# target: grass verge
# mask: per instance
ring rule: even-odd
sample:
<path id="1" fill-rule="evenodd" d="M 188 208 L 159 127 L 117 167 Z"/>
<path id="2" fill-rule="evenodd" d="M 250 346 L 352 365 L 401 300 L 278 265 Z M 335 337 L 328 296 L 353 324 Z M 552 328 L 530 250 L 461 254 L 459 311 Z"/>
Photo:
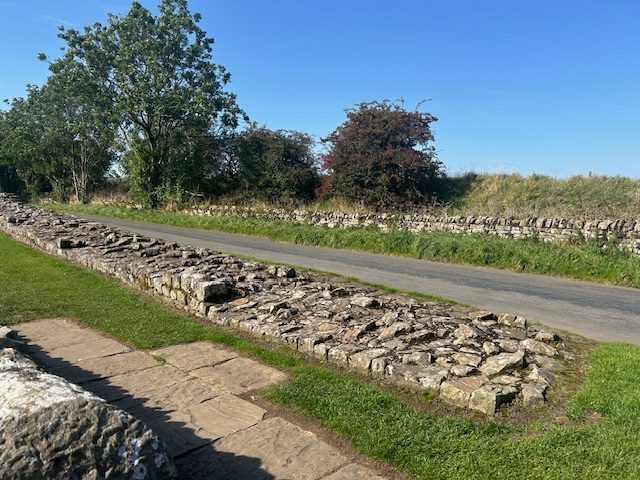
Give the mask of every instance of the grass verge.
<path id="1" fill-rule="evenodd" d="M 109 206 L 85 205 L 48 204 L 45 207 L 72 212 L 96 214 L 169 225 L 255 235 L 275 240 L 299 244 L 358 250 L 376 253 L 399 255 L 419 259 L 484 266 L 526 272 L 568 277 L 632 287 L 640 288 L 640 258 L 613 248 L 604 250 L 594 243 L 571 245 L 550 244 L 534 240 L 515 240 L 480 234 L 468 235 L 458 235 L 446 232 L 435 232 L 416 234 L 404 231 L 396 231 L 385 233 L 370 228 L 331 229 L 324 227 L 315 227 L 288 222 L 234 217 L 200 217 L 181 213 L 158 210 L 137 210 Z"/>
<path id="2" fill-rule="evenodd" d="M 541 421 L 524 426 L 443 416 L 415 409 L 379 387 L 305 361 L 295 353 L 276 347 L 265 346 L 198 322 L 105 277 L 20 245 L 0 233 L 0 324 L 8 324 L 51 316 L 68 316 L 140 348 L 149 348 L 201 340 L 221 342 L 292 374 L 292 380 L 287 384 L 270 389 L 266 394 L 269 399 L 298 409 L 350 440 L 363 453 L 384 461 L 419 479 L 488 478 L 623 479 L 640 478 L 640 393 L 640 348 L 620 343 L 600 344 L 594 352 L 584 385 L 569 402 L 567 413 L 576 419 L 595 411 L 602 416 L 601 422 L 566 425 L 561 422 Z"/>

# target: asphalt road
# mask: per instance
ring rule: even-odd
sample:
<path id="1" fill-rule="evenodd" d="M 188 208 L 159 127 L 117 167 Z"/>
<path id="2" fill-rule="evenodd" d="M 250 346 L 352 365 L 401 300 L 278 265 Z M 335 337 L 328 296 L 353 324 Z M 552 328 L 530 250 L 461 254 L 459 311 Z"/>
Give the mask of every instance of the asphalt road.
<path id="1" fill-rule="evenodd" d="M 478 267 L 431 262 L 400 257 L 318 247 L 310 247 L 271 241 L 264 238 L 132 221 L 93 215 L 77 215 L 82 217 L 152 237 L 199 247 L 206 247 L 229 253 L 234 253 L 287 264 L 333 272 L 392 287 L 444 297 L 498 313 L 507 312 L 525 316 L 531 321 L 572 331 L 597 340 L 612 340 L 640 344 L 640 289 L 609 286 L 580 281 Z"/>

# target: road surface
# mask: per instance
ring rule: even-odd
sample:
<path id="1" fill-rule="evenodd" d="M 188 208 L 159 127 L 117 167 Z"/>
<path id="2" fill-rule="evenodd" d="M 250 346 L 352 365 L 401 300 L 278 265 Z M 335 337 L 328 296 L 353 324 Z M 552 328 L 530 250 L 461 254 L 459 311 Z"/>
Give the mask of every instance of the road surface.
<path id="1" fill-rule="evenodd" d="M 328 248 L 303 246 L 273 241 L 264 238 L 133 221 L 93 215 L 78 214 L 78 216 L 155 238 L 288 264 L 356 277 L 366 281 L 406 290 L 436 295 L 498 313 L 507 312 L 525 316 L 531 321 L 575 332 L 596 340 L 624 341 L 640 345 L 640 289 L 609 286 L 582 281 L 469 266 L 431 262 L 400 257 Z"/>

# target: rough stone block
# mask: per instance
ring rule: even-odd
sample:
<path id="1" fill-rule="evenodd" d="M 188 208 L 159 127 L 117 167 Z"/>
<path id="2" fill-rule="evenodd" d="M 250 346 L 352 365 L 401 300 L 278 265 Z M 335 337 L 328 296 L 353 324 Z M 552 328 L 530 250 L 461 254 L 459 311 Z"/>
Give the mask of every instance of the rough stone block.
<path id="1" fill-rule="evenodd" d="M 540 341 L 532 339 L 527 339 L 520 342 L 520 346 L 528 352 L 535 354 L 549 356 L 554 356 L 558 355 L 557 349 L 546 344 Z"/>
<path id="2" fill-rule="evenodd" d="M 231 288 L 228 282 L 220 280 L 214 280 L 216 281 L 199 282 L 195 284 L 194 290 L 196 298 L 200 301 L 204 301 L 211 302 L 228 298 L 228 297 L 231 292 Z"/>
<path id="3" fill-rule="evenodd" d="M 361 350 L 362 349 L 350 344 L 342 344 L 331 348 L 328 352 L 328 357 L 327 357 L 330 362 L 336 363 L 342 365 L 347 365 L 348 363 L 349 356 Z"/>
<path id="4" fill-rule="evenodd" d="M 73 478 L 84 472 L 108 472 L 115 478 L 174 478 L 176 474 L 175 468 L 162 443 L 155 434 L 139 421 L 59 377 L 39 371 L 24 357 L 9 349 L 0 352 L 0 363 L 6 367 L 0 373 L 0 446 L 0 478 Z M 11 361 L 14 367 L 8 368 Z"/>
<path id="5" fill-rule="evenodd" d="M 480 372 L 486 375 L 496 375 L 510 369 L 522 367 L 524 360 L 524 351 L 521 350 L 514 353 L 505 353 L 492 356 L 486 359 L 479 367 Z"/>
<path id="6" fill-rule="evenodd" d="M 380 302 L 375 298 L 367 296 L 353 296 L 350 301 L 354 305 L 359 306 L 365 308 L 374 308 L 380 306 Z"/>
<path id="7" fill-rule="evenodd" d="M 467 377 L 443 382 L 440 387 L 439 398 L 449 404 L 462 408 L 467 408 L 472 393 L 487 382 L 487 377 Z"/>
<path id="8" fill-rule="evenodd" d="M 531 371 L 527 377 L 528 381 L 538 384 L 542 384 L 548 386 L 555 386 L 557 382 L 555 375 L 549 371 L 534 365 Z"/>
<path id="9" fill-rule="evenodd" d="M 545 404 L 544 391 L 545 393 L 546 388 L 545 386 L 533 383 L 523 385 L 521 395 L 522 393 L 523 405 L 526 407 L 534 407 Z"/>
<path id="10" fill-rule="evenodd" d="M 371 363 L 371 374 L 375 377 L 384 377 L 386 372 L 386 368 L 390 361 L 389 357 L 380 357 L 372 360 Z"/>
<path id="11" fill-rule="evenodd" d="M 366 371 L 368 372 L 371 368 L 371 364 L 374 359 L 381 357 L 389 353 L 388 349 L 381 348 L 374 348 L 372 349 L 367 349 L 350 355 L 349 360 L 349 366 L 355 369 Z"/>
<path id="12" fill-rule="evenodd" d="M 503 314 L 499 315 L 498 319 L 498 323 L 511 327 L 526 329 L 527 325 L 527 321 L 526 318 L 517 315 L 503 313 Z"/>

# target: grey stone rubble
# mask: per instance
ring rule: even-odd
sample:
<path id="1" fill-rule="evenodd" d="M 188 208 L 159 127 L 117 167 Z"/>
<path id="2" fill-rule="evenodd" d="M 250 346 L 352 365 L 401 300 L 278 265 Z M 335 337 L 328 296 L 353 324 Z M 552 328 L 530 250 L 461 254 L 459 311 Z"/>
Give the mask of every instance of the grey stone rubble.
<path id="1" fill-rule="evenodd" d="M 45 478 L 70 478 L 85 479 L 108 478 L 155 479 L 176 478 L 176 469 L 163 444 L 153 432 L 133 417 L 61 378 L 41 371 L 33 361 L 22 353 L 26 349 L 7 327 L 0 327 L 0 477 L 4 479 Z"/>
<path id="2" fill-rule="evenodd" d="M 307 355 L 400 385 L 433 392 L 443 401 L 492 415 L 502 405 L 515 402 L 531 406 L 544 404 L 547 392 L 572 358 L 568 351 L 570 339 L 563 340 L 556 333 L 531 327 L 523 317 L 509 314 L 496 314 L 433 302 L 422 302 L 405 296 L 385 293 L 370 287 L 317 278 L 284 266 L 269 266 L 203 249 L 194 249 L 132 234 L 94 222 L 21 204 L 9 198 L 0 198 L 0 228 L 14 238 L 47 252 L 110 275 L 170 300 L 187 311 L 214 323 L 280 341 Z"/>
<path id="3" fill-rule="evenodd" d="M 372 227 L 384 231 L 396 228 L 416 233 L 434 231 L 446 231 L 462 234 L 484 233 L 509 238 L 525 238 L 536 237 L 546 242 L 582 237 L 586 239 L 617 240 L 621 249 L 640 255 L 640 219 L 572 219 L 536 217 L 522 218 L 482 216 L 438 216 L 426 213 L 355 213 L 297 210 L 275 209 L 221 205 L 211 205 L 189 209 L 185 213 L 202 216 L 238 216 L 246 218 L 258 218 L 270 220 L 281 220 L 331 228 Z"/>

